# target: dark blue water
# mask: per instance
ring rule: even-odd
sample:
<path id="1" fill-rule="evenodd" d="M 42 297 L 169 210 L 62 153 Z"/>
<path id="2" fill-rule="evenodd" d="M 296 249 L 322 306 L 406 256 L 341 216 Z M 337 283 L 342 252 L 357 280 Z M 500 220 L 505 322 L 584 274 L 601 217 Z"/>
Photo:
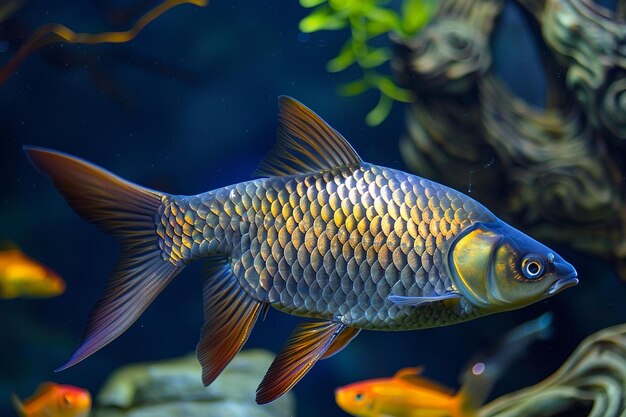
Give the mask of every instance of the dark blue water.
<path id="1" fill-rule="evenodd" d="M 60 374 L 51 372 L 68 358 L 78 342 L 87 315 L 98 297 L 118 254 L 113 240 L 79 218 L 45 179 L 30 166 L 20 148 L 25 144 L 50 147 L 81 156 L 141 185 L 175 194 L 194 194 L 247 179 L 275 140 L 278 95 L 291 95 L 315 110 L 347 138 L 364 160 L 403 169 L 397 143 L 404 130 L 404 109 L 399 104 L 384 124 L 373 129 L 364 125 L 364 116 L 378 100 L 375 94 L 339 99 L 334 90 L 339 83 L 351 80 L 355 73 L 327 74 L 323 65 L 341 48 L 345 33 L 326 32 L 300 37 L 297 22 L 307 13 L 294 1 L 244 1 L 214 2 L 204 9 L 186 5 L 171 10 L 147 27 L 133 43 L 118 45 L 67 45 L 48 47 L 28 57 L 0 91 L 0 240 L 12 241 L 63 275 L 69 287 L 63 296 L 46 300 L 0 300 L 0 416 L 10 416 L 9 394 L 29 395 L 40 382 L 49 380 L 83 386 L 95 393 L 112 369 L 129 362 L 162 359 L 181 355 L 194 350 L 202 322 L 200 265 L 187 268 L 124 335 L 86 361 Z M 581 284 L 539 304 L 517 311 L 445 328 L 401 333 L 363 332 L 341 353 L 319 364 L 295 387 L 300 417 L 345 415 L 334 405 L 333 388 L 361 379 L 390 375 L 402 367 L 424 365 L 426 375 L 456 388 L 458 372 L 470 355 L 496 341 L 504 331 L 547 310 L 554 311 L 556 334 L 551 341 L 537 344 L 497 387 L 498 394 L 537 382 L 556 369 L 581 339 L 594 331 L 626 320 L 625 289 L 607 263 L 561 248 L 557 249 L 579 269 Z M 11 34 L 27 33 L 44 22 L 61 22 L 78 31 L 93 32 L 127 28 L 139 15 L 118 24 L 104 16 L 123 2 L 103 1 L 88 2 L 64 1 L 29 2 L 13 17 Z M 515 43 L 524 38 L 514 9 L 510 11 L 498 46 L 497 68 L 516 91 L 524 91 L 530 101 L 541 103 L 543 83 L 532 47 Z M 272 310 L 265 321 L 257 325 L 247 345 L 278 351 L 299 319 Z M 7 52 L 0 52 L 0 63 L 5 62 L 13 51 L 11 41 Z M 511 70 L 525 68 L 517 77 Z M 517 44 L 515 56 L 507 52 Z"/>

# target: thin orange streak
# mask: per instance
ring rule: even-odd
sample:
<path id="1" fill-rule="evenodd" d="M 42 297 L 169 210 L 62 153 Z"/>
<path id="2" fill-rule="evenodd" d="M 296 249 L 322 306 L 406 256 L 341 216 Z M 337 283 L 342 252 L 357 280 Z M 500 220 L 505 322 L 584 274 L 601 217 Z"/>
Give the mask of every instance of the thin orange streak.
<path id="1" fill-rule="evenodd" d="M 147 25 L 168 10 L 178 5 L 185 4 L 192 4 L 199 7 L 203 7 L 208 4 L 208 0 L 167 0 L 149 11 L 136 22 L 130 30 L 121 32 L 107 32 L 94 34 L 84 33 L 76 33 L 62 24 L 53 23 L 44 25 L 35 30 L 15 54 L 0 71 L 0 85 L 1 87 L 24 59 L 33 52 L 41 47 L 55 43 L 59 43 L 63 42 L 77 44 L 120 43 L 128 42 L 135 38 L 143 29 Z"/>

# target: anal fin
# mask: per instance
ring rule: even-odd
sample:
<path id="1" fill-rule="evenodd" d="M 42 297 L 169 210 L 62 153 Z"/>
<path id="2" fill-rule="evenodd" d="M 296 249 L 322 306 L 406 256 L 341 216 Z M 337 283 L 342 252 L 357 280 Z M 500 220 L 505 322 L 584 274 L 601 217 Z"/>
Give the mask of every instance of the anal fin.
<path id="1" fill-rule="evenodd" d="M 346 328 L 345 324 L 333 322 L 313 322 L 298 325 L 287 341 L 283 349 L 274 360 L 257 390 L 256 399 L 257 404 L 265 404 L 273 401 L 291 389 L 310 369 L 324 354 L 331 346 L 336 339 Z"/>
<path id="2" fill-rule="evenodd" d="M 210 258 L 204 271 L 203 295 L 204 307 L 204 323 L 196 351 L 198 359 L 202 367 L 202 380 L 205 386 L 211 384 L 239 351 L 247 339 L 262 309 L 263 304 L 249 296 L 240 285 L 233 273 L 230 266 L 225 258 Z"/>

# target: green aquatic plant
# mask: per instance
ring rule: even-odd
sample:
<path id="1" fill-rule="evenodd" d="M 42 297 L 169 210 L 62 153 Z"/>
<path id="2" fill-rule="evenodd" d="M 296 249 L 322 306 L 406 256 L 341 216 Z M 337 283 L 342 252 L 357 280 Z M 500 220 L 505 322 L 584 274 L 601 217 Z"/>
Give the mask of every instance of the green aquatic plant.
<path id="1" fill-rule="evenodd" d="M 299 28 L 304 34 L 325 30 L 350 29 L 350 36 L 336 57 L 327 62 L 326 69 L 330 72 L 341 72 L 355 64 L 362 70 L 362 77 L 339 87 L 338 94 L 346 96 L 355 96 L 371 89 L 379 90 L 379 103 L 366 115 L 366 123 L 371 126 L 376 126 L 386 119 L 392 108 L 394 100 L 407 103 L 412 102 L 410 91 L 396 85 L 389 73 L 382 70 L 381 66 L 391 60 L 392 54 L 391 49 L 385 45 L 381 46 L 378 37 L 391 33 L 406 39 L 418 32 L 428 21 L 434 13 L 436 0 L 403 0 L 399 3 L 386 0 L 299 0 L 302 7 L 314 9 L 300 21 Z M 390 6 L 399 6 L 399 12 Z"/>

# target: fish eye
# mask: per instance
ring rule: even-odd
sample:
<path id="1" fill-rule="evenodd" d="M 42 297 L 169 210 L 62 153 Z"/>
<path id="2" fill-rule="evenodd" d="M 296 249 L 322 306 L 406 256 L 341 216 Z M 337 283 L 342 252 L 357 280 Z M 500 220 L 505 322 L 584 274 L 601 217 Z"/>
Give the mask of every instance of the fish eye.
<path id="1" fill-rule="evenodd" d="M 361 401 L 363 398 L 363 394 L 361 392 L 357 392 L 359 393 L 356 393 L 354 397 L 356 401 Z"/>
<path id="2" fill-rule="evenodd" d="M 523 274 L 526 279 L 532 280 L 541 277 L 543 273 L 545 268 L 544 263 L 537 255 L 527 255 L 523 260 L 521 265 L 521 269 Z"/>

